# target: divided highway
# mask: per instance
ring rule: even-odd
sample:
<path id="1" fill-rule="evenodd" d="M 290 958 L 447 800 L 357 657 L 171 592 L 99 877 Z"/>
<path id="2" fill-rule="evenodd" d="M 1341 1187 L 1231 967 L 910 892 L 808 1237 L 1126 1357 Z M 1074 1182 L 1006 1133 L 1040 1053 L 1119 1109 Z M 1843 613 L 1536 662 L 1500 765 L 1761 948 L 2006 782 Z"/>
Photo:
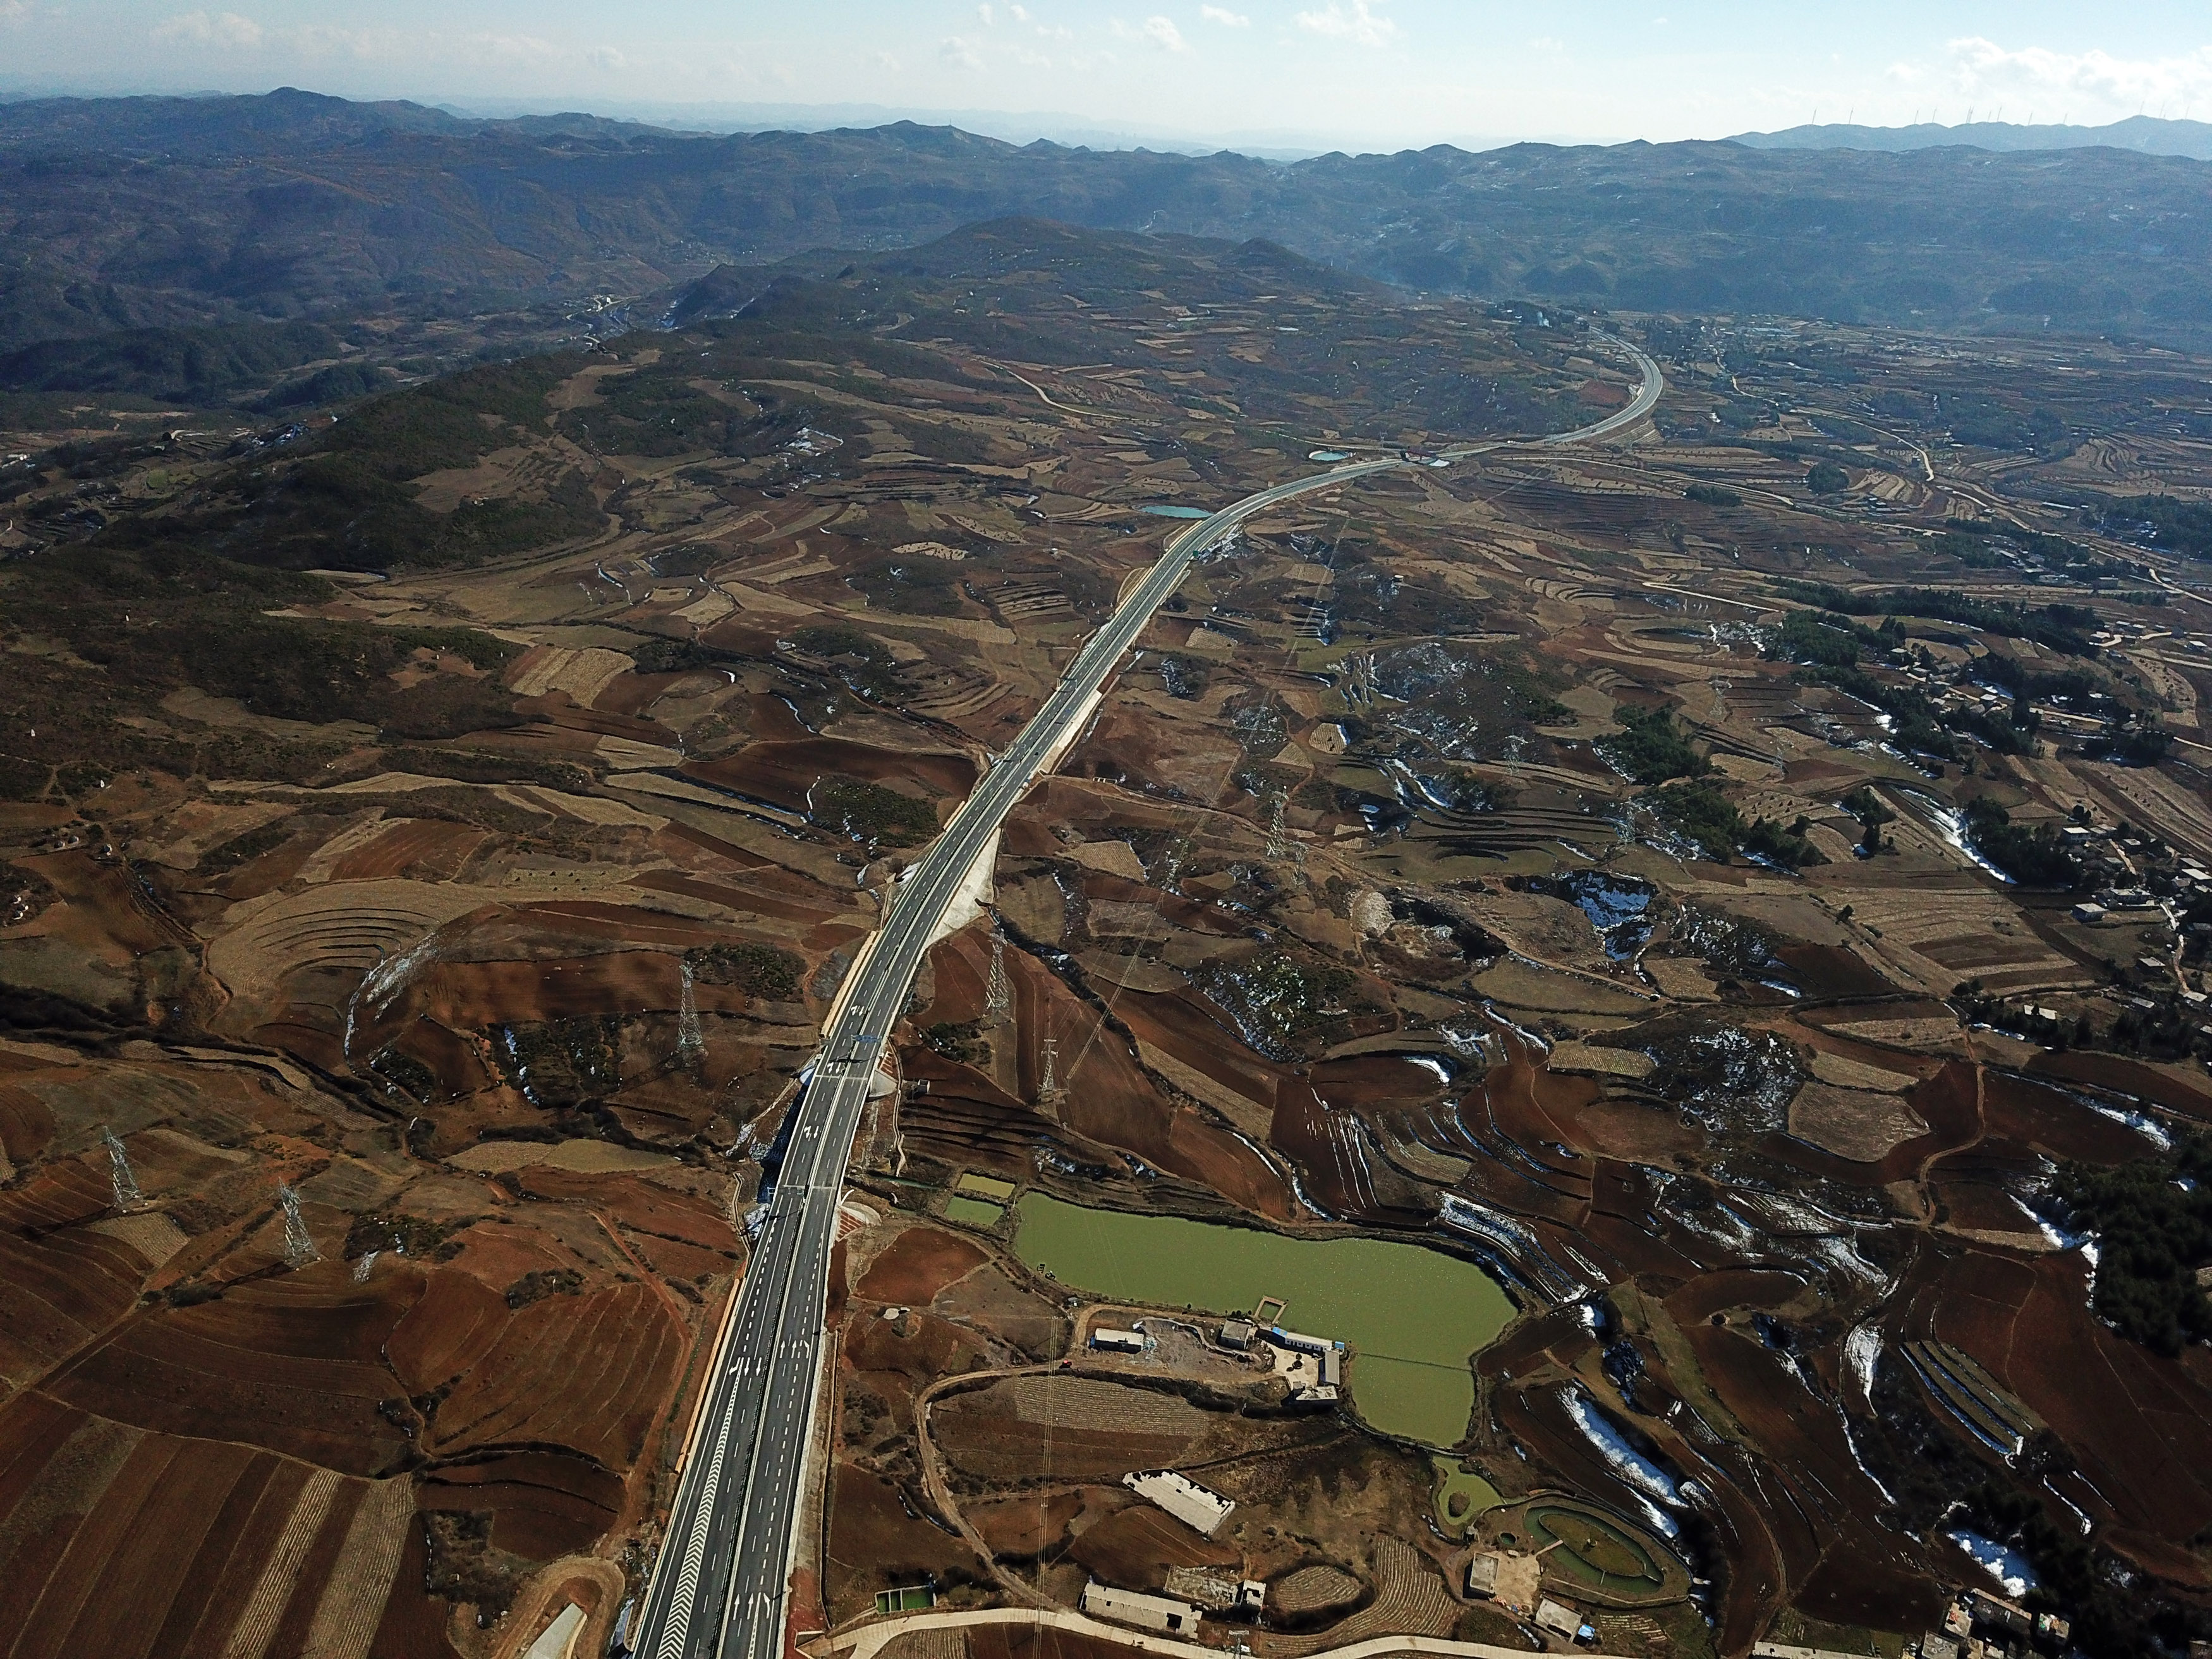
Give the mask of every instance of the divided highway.
<path id="1" fill-rule="evenodd" d="M 1357 463 L 1262 489 L 1171 538 L 1162 557 L 1079 653 L 1053 695 L 987 774 L 927 854 L 903 873 L 884 922 L 859 957 L 798 1104 L 787 1152 L 737 1298 L 714 1353 L 665 1536 L 630 1642 L 645 1659 L 776 1659 L 783 1645 L 788 1589 L 824 1351 L 827 1278 L 850 1148 L 893 1030 L 938 928 L 1007 814 L 1048 763 L 1080 733 L 1104 682 L 1199 556 L 1218 544 L 1245 520 L 1282 501 L 1409 464 L 1391 459 Z M 1656 363 L 1627 347 L 1645 380 L 1630 406 L 1596 425 L 1543 442 L 1577 441 L 1609 434 L 1648 413 L 1663 386 Z"/>

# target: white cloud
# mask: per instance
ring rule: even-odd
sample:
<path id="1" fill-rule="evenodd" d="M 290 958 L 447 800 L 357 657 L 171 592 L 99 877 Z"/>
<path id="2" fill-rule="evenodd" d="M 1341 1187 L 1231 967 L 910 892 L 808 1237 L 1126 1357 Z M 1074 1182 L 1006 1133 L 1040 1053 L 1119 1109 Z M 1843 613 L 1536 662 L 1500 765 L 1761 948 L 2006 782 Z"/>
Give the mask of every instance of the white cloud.
<path id="1" fill-rule="evenodd" d="M 557 59 L 562 54 L 551 42 L 535 36 L 483 33 L 471 37 L 464 43 L 493 61 L 513 63 L 543 64 Z"/>
<path id="2" fill-rule="evenodd" d="M 992 25 L 994 21 L 993 6 L 988 3 L 977 5 L 976 12 L 979 21 L 987 27 Z"/>
<path id="3" fill-rule="evenodd" d="M 2212 100 L 2212 46 L 2175 58 L 2121 59 L 2100 50 L 2072 55 L 2035 46 L 2011 51 L 1982 37 L 1967 37 L 1949 42 L 1951 76 L 1960 94 L 1973 97 L 2018 98 L 2049 107 L 2069 104 L 2075 112 L 2110 115 L 2183 113 L 2196 101 Z"/>
<path id="4" fill-rule="evenodd" d="M 1397 35 L 1395 21 L 1377 15 L 1373 9 L 1374 0 L 1352 0 L 1348 12 L 1341 0 L 1330 0 L 1324 10 L 1297 13 L 1296 21 L 1300 28 L 1328 37 L 1346 39 L 1362 46 L 1380 46 Z"/>
<path id="5" fill-rule="evenodd" d="M 979 72 L 984 67 L 982 59 L 974 43 L 961 37 L 947 37 L 939 47 L 939 58 L 952 67 Z"/>
<path id="6" fill-rule="evenodd" d="M 214 15 L 203 10 L 173 15 L 155 27 L 153 32 L 155 40 L 249 48 L 260 46 L 264 33 L 259 23 L 238 14 L 227 12 Z"/>
<path id="7" fill-rule="evenodd" d="M 586 50 L 584 56 L 586 62 L 592 67 L 607 71 L 618 71 L 627 67 L 629 61 L 625 55 L 617 48 L 605 45 Z"/>
<path id="8" fill-rule="evenodd" d="M 1167 52 L 1180 52 L 1187 50 L 1187 45 L 1176 24 L 1165 15 L 1155 15 L 1146 19 L 1141 26 L 1133 27 L 1116 19 L 1113 21 L 1112 30 L 1116 38 L 1146 43 Z"/>
<path id="9" fill-rule="evenodd" d="M 1030 15 L 1025 7 L 1019 4 L 1012 4 L 1008 7 L 1009 15 L 1016 23 L 1028 23 L 1030 20 Z"/>
<path id="10" fill-rule="evenodd" d="M 895 55 L 888 52 L 878 52 L 873 60 L 877 67 L 890 72 L 897 72 L 902 67 L 900 61 Z"/>
<path id="11" fill-rule="evenodd" d="M 1527 44 L 1534 51 L 1547 52 L 1559 52 L 1565 50 L 1565 43 L 1559 37 L 1540 36 L 1530 39 Z"/>
<path id="12" fill-rule="evenodd" d="M 0 24 L 21 26 L 28 21 L 32 9 L 31 0 L 0 0 Z"/>
<path id="13" fill-rule="evenodd" d="M 1200 7 L 1200 16 L 1206 21 L 1226 27 L 1249 27 L 1251 21 L 1249 15 L 1238 14 L 1225 8 L 1207 3 Z"/>

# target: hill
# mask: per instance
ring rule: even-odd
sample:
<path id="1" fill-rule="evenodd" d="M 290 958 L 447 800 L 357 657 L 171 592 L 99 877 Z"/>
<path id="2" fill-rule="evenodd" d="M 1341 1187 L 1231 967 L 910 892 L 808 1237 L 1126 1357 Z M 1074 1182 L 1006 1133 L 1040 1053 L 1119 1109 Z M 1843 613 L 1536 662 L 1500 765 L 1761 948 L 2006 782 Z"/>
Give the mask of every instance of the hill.
<path id="1" fill-rule="evenodd" d="M 1849 124 L 1805 125 L 1772 132 L 1736 134 L 1729 141 L 1757 149 L 1903 151 L 1961 145 L 1989 151 L 2047 151 L 2087 148 L 2109 148 L 2212 161 L 2212 124 L 2140 115 L 2095 128 L 2059 124 L 2016 124 L 2000 121 L 1969 122 L 1948 126 L 1929 121 L 1899 127 L 1874 127 Z"/>

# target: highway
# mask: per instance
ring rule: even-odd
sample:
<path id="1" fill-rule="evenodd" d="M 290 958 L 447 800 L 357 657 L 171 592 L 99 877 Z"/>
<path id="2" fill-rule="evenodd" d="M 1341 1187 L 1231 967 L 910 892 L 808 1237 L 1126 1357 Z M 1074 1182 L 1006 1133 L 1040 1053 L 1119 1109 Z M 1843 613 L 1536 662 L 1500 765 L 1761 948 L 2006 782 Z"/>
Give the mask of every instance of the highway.
<path id="1" fill-rule="evenodd" d="M 1655 361 L 1634 345 L 1617 337 L 1599 332 L 1593 337 L 1626 355 L 1641 377 L 1637 391 L 1626 406 L 1593 425 L 1536 441 L 1540 447 L 1558 447 L 1598 440 L 1632 426 L 1652 412 L 1663 392 L 1665 384 L 1662 374 Z"/>
<path id="2" fill-rule="evenodd" d="M 1410 464 L 1396 458 L 1351 464 L 1260 490 L 1171 537 L 1161 558 L 1078 653 L 1053 695 L 993 765 L 927 852 L 902 874 L 883 925 L 855 962 L 798 1103 L 785 1156 L 737 1297 L 714 1352 L 665 1537 L 629 1643 L 648 1659 L 776 1659 L 784 1646 L 788 1593 L 827 1338 L 823 1321 L 830 1262 L 851 1146 L 891 1035 L 940 922 L 1012 806 L 1087 723 L 1104 682 L 1201 553 L 1217 545 L 1245 520 L 1282 501 Z M 1595 426 L 1542 442 L 1581 441 L 1617 430 L 1650 410 L 1664 383 L 1650 359 L 1620 343 L 1638 362 L 1645 382 L 1628 407 Z"/>

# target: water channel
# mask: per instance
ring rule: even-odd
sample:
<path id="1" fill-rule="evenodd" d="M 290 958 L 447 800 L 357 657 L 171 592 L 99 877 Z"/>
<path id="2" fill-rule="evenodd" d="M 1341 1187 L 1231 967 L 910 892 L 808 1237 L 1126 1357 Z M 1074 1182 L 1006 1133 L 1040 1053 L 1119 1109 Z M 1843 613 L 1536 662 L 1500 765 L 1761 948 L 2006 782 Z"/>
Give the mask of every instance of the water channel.
<path id="1" fill-rule="evenodd" d="M 1491 1342 L 1513 1316 L 1512 1305 L 1495 1281 L 1476 1265 L 1418 1245 L 1361 1238 L 1298 1239 L 1244 1227 L 1085 1208 L 1032 1190 L 1018 1203 L 1016 1246 L 1023 1259 L 1069 1286 L 1137 1304 L 1227 1314 L 1249 1310 L 1266 1295 L 1289 1304 L 1281 1322 L 1289 1328 L 1344 1341 L 1356 1350 L 1346 1379 L 1359 1414 L 1376 1428 L 1441 1448 L 1464 1437 L 1474 1398 L 1468 1357 Z"/>

